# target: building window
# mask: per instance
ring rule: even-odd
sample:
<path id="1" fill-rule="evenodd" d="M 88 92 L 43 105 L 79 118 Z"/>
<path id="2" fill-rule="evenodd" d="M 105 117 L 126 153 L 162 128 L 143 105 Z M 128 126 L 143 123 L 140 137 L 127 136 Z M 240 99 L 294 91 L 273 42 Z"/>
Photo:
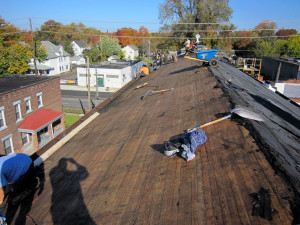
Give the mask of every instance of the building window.
<path id="1" fill-rule="evenodd" d="M 37 94 L 38 108 L 42 107 L 43 105 L 42 97 L 42 93 L 41 92 Z"/>
<path id="2" fill-rule="evenodd" d="M 22 145 L 27 145 L 25 144 L 29 143 L 28 134 L 27 133 L 23 133 L 22 131 L 21 135 L 22 141 Z"/>
<path id="3" fill-rule="evenodd" d="M 31 99 L 32 98 L 28 97 L 24 99 L 26 109 L 26 113 L 30 113 L 32 111 L 31 106 Z"/>
<path id="4" fill-rule="evenodd" d="M 68 65 L 66 65 L 66 70 L 68 70 Z"/>
<path id="5" fill-rule="evenodd" d="M 13 148 L 12 139 L 12 135 L 9 135 L 7 136 L 3 138 L 2 137 L 2 141 L 4 146 L 5 154 L 7 155 L 13 153 Z"/>
<path id="6" fill-rule="evenodd" d="M 20 101 L 17 101 L 13 103 L 15 110 L 16 122 L 18 122 L 22 120 L 21 110 L 20 105 Z"/>
<path id="7" fill-rule="evenodd" d="M 6 128 L 7 128 L 6 125 L 4 111 L 4 107 L 0 107 L 0 131 Z"/>

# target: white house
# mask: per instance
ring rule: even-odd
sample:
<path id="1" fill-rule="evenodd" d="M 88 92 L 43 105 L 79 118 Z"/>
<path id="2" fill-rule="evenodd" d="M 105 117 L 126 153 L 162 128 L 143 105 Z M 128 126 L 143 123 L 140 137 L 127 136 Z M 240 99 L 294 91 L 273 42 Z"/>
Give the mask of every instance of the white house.
<path id="1" fill-rule="evenodd" d="M 137 47 L 133 45 L 128 45 L 124 47 L 123 46 L 122 51 L 123 51 L 125 55 L 125 59 L 129 60 L 133 60 L 137 58 L 139 55 L 139 51 Z"/>
<path id="2" fill-rule="evenodd" d="M 97 86 L 96 81 L 97 81 L 99 87 L 111 87 L 120 88 L 136 77 L 136 72 L 142 68 L 143 62 L 141 61 L 133 61 L 129 62 L 123 61 L 113 62 L 106 62 L 99 65 L 90 65 L 90 82 L 91 86 Z M 79 86 L 88 86 L 88 72 L 87 67 L 77 67 L 77 81 Z"/>
<path id="3" fill-rule="evenodd" d="M 82 65 L 86 63 L 86 61 L 84 57 L 80 56 L 72 56 L 74 57 L 70 57 L 71 64 L 78 65 Z"/>
<path id="4" fill-rule="evenodd" d="M 72 41 L 71 43 L 72 49 L 73 47 L 74 56 L 82 56 L 83 54 L 83 52 L 86 48 L 86 46 L 84 42 L 82 41 Z"/>
<path id="5" fill-rule="evenodd" d="M 42 41 L 42 46 L 44 46 L 48 55 L 47 60 L 44 61 L 39 63 L 40 62 L 36 61 L 38 73 L 41 75 L 56 75 L 65 72 L 70 71 L 70 55 L 66 52 L 64 51 L 62 46 L 60 45 L 55 45 L 49 41 Z M 29 63 L 30 68 L 29 70 L 29 74 L 35 74 L 35 69 L 34 64 L 32 59 L 31 63 Z"/>

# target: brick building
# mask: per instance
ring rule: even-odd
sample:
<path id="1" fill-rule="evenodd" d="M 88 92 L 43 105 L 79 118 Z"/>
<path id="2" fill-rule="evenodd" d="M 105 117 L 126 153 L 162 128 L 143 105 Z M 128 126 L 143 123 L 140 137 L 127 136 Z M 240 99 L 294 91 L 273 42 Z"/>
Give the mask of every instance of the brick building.
<path id="1" fill-rule="evenodd" d="M 65 130 L 62 108 L 61 95 L 59 81 L 59 77 L 34 76 L 28 75 L 8 75 L 1 79 L 0 80 L 0 139 L 2 143 L 0 146 L 0 154 L 10 154 L 14 152 L 23 152 L 30 155 L 42 147 L 59 134 Z"/>

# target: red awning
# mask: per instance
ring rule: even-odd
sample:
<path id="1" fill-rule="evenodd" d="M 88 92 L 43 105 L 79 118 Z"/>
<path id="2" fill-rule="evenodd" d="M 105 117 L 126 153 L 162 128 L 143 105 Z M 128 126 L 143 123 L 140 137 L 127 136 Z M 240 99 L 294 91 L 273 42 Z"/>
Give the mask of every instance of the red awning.
<path id="1" fill-rule="evenodd" d="M 48 109 L 41 109 L 31 114 L 25 118 L 23 122 L 19 125 L 18 130 L 20 132 L 25 132 L 34 133 L 40 130 L 48 125 L 53 122 L 62 117 L 64 113 L 63 112 L 55 111 Z"/>

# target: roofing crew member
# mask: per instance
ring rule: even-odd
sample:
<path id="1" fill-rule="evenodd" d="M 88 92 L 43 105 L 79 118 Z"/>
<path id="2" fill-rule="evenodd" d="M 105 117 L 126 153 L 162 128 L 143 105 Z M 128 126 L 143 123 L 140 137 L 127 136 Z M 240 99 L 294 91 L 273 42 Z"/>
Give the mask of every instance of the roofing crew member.
<path id="1" fill-rule="evenodd" d="M 186 50 L 186 54 L 188 51 L 191 43 L 189 39 L 187 37 L 187 40 L 185 42 Z"/>
<path id="2" fill-rule="evenodd" d="M 31 159 L 28 155 L 21 153 L 12 154 L 0 157 L 0 204 L 2 204 L 4 199 L 4 187 L 10 184 L 10 191 L 14 194 L 20 193 L 24 191 L 29 189 L 33 189 L 37 185 L 37 181 L 35 176 L 33 163 Z"/>
<path id="3" fill-rule="evenodd" d="M 138 79 L 138 75 L 140 77 L 143 77 L 149 75 L 149 68 L 145 65 L 144 64 L 141 70 L 139 70 L 136 74 Z"/>

